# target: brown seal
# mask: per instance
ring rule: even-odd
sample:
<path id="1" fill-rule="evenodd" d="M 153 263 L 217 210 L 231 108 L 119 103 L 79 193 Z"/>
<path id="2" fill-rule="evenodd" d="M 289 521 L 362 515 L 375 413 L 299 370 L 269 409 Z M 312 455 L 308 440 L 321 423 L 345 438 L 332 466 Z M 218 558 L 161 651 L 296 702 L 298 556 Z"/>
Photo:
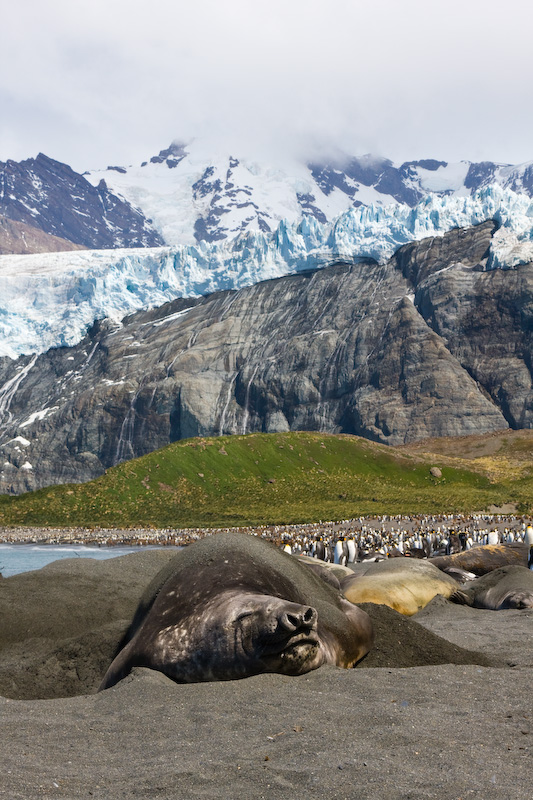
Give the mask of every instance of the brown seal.
<path id="1" fill-rule="evenodd" d="M 369 651 L 373 642 L 373 629 L 368 615 L 345 600 L 339 590 L 324 581 L 296 559 L 255 536 L 236 533 L 221 533 L 196 542 L 178 553 L 160 572 L 146 590 L 133 621 L 126 644 L 109 667 L 100 688 L 105 689 L 115 684 L 135 666 L 154 668 L 179 682 L 237 679 L 266 672 L 299 675 L 327 664 L 350 668 Z"/>
<path id="2" fill-rule="evenodd" d="M 436 566 L 444 572 L 450 567 L 455 567 L 480 576 L 500 567 L 508 565 L 527 566 L 528 552 L 527 546 L 522 543 L 513 543 L 500 545 L 483 545 L 475 546 L 468 550 L 446 556 L 437 556 L 429 559 L 430 563 Z"/>
<path id="3" fill-rule="evenodd" d="M 492 571 L 463 587 L 448 598 L 454 602 L 471 606 L 477 608 L 493 610 L 533 608 L 533 571 L 523 566 L 505 566 Z"/>

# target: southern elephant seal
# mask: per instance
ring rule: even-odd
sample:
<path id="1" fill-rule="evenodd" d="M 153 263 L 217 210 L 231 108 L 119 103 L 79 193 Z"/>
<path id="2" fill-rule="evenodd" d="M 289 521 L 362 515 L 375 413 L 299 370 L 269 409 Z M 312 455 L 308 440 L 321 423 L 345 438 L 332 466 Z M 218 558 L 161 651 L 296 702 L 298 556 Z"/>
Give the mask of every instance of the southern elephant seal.
<path id="1" fill-rule="evenodd" d="M 451 567 L 459 568 L 480 576 L 500 567 L 511 565 L 527 566 L 528 556 L 528 549 L 525 543 L 513 543 L 498 545 L 483 545 L 475 546 L 468 550 L 445 556 L 437 556 L 429 559 L 430 563 L 444 571 Z"/>
<path id="2" fill-rule="evenodd" d="M 458 582 L 438 569 L 427 561 L 408 558 L 394 558 L 386 561 L 360 565 L 353 575 L 341 580 L 341 588 L 346 598 L 353 603 L 372 603 L 386 605 L 404 615 L 409 616 L 415 614 L 438 594 L 448 597 L 459 588 Z"/>
<path id="3" fill-rule="evenodd" d="M 335 589 L 294 558 L 255 536 L 237 533 L 223 533 L 207 537 L 187 547 L 168 562 L 147 588 L 136 613 L 124 647 L 115 658 L 104 677 L 100 690 L 114 685 L 136 665 L 157 669 L 178 682 L 238 679 L 266 672 L 299 675 L 327 664 L 350 668 L 369 651 L 373 642 L 372 624 L 368 615 L 352 605 Z"/>
<path id="4" fill-rule="evenodd" d="M 495 610 L 533 608 L 533 572 L 524 566 L 510 566 L 502 567 L 492 571 L 456 591 L 449 599 L 454 602 L 482 609 Z"/>
<path id="5" fill-rule="evenodd" d="M 340 581 L 344 578 L 353 574 L 353 570 L 348 567 L 330 562 L 321 561 L 317 559 L 303 555 L 296 557 L 300 563 L 313 570 L 318 576 L 331 583 L 336 588 L 340 590 Z"/>

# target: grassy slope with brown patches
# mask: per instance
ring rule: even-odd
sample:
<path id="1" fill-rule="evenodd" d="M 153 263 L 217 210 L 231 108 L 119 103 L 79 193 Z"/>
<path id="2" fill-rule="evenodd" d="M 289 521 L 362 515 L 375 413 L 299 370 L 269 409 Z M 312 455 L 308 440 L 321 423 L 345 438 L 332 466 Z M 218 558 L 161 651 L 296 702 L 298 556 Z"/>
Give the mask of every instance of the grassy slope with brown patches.
<path id="1" fill-rule="evenodd" d="M 499 434 L 501 441 L 488 456 L 484 447 L 475 458 L 477 444 L 472 436 L 467 440 L 436 440 L 408 447 L 392 448 L 353 436 L 295 432 L 182 440 L 141 458 L 120 464 L 92 482 L 51 487 L 17 497 L 0 496 L 0 525 L 192 527 L 282 523 L 340 519 L 373 514 L 467 512 L 510 503 L 525 511 L 531 506 L 533 496 L 532 459 L 529 447 L 533 448 L 533 431 L 514 437 Z M 439 466 L 443 476 L 437 479 L 429 473 L 432 466 Z M 464 451 L 466 458 L 457 457 Z"/>

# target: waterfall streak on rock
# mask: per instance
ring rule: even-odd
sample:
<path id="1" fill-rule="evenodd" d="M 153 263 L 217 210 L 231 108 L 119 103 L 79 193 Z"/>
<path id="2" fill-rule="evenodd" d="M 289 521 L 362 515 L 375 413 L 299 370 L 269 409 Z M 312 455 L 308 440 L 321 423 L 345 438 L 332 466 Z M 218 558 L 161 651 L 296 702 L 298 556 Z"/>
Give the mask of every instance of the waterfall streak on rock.
<path id="1" fill-rule="evenodd" d="M 259 367 L 259 364 L 256 364 L 253 372 L 248 382 L 246 390 L 244 412 L 242 429 L 242 433 L 246 435 L 246 431 L 249 417 L 249 406 L 250 390 L 254 379 Z"/>
<path id="2" fill-rule="evenodd" d="M 130 407 L 124 419 L 122 424 L 115 454 L 114 465 L 115 465 L 128 458 L 134 457 L 133 440 L 134 429 L 135 425 L 136 413 L 135 405 L 142 387 L 142 383 L 135 392 L 131 402 Z"/>
<path id="3" fill-rule="evenodd" d="M 224 432 L 224 428 L 226 417 L 227 411 L 232 397 L 233 389 L 238 373 L 239 372 L 235 372 L 228 386 L 227 398 L 221 415 L 219 426 L 219 430 L 218 435 L 222 436 Z"/>
<path id="4" fill-rule="evenodd" d="M 0 389 L 0 425 L 3 427 L 11 421 L 12 416 L 9 412 L 9 408 L 12 400 L 20 385 L 23 380 L 28 374 L 37 361 L 38 356 L 36 353 L 32 358 L 15 376 L 7 381 Z M 4 415 L 8 416 L 4 423 Z"/>

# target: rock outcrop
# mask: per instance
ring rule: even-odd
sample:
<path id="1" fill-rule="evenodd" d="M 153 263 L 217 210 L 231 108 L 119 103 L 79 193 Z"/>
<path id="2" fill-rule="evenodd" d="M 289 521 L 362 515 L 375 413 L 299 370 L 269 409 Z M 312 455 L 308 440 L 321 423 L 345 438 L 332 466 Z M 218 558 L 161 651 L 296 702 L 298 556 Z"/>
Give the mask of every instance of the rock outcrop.
<path id="1" fill-rule="evenodd" d="M 497 225 L 490 222 L 403 247 L 385 266 L 373 262 L 343 263 L 193 300 L 178 300 L 148 312 L 135 313 L 118 326 L 107 321 L 95 324 L 79 346 L 50 350 L 44 355 L 0 360 L 0 439 L 1 489 L 12 494 L 54 483 L 89 480 L 118 462 L 147 453 L 177 439 L 193 436 L 264 431 L 307 430 L 353 433 L 384 443 L 397 444 L 435 436 L 457 436 L 533 425 L 532 357 L 533 263 L 506 270 L 486 270 L 488 249 Z"/>

